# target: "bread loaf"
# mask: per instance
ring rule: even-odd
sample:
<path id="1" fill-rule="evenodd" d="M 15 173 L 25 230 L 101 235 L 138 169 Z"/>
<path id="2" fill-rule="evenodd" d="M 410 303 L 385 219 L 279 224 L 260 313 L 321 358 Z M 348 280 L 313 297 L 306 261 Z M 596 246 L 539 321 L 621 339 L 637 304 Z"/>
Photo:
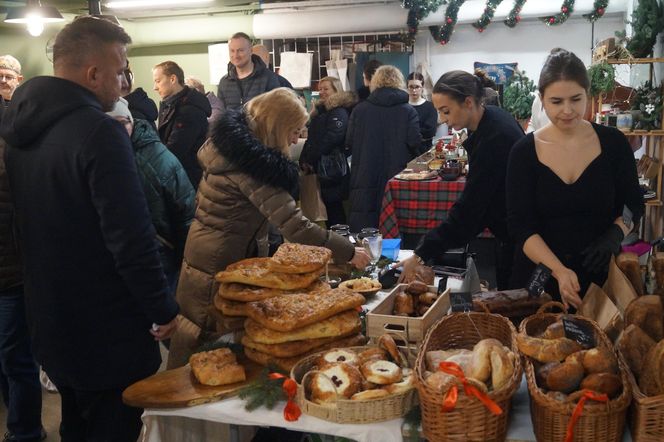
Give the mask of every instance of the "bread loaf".
<path id="1" fill-rule="evenodd" d="M 412 316 L 415 312 L 415 306 L 413 297 L 409 294 L 404 292 L 400 292 L 395 296 L 394 305 L 394 314 L 398 316 Z"/>
<path id="2" fill-rule="evenodd" d="M 451 349 L 449 350 L 438 350 L 428 351 L 425 356 L 426 361 L 427 369 L 433 372 L 438 371 L 440 362 L 446 361 L 450 357 L 460 353 L 471 354 L 472 352 L 466 349 Z"/>
<path id="3" fill-rule="evenodd" d="M 565 337 L 565 332 L 564 327 L 562 321 L 556 321 L 549 325 L 541 336 L 542 338 L 547 339 L 555 339 Z"/>
<path id="4" fill-rule="evenodd" d="M 619 375 L 612 373 L 593 373 L 584 378 L 581 384 L 581 389 L 588 389 L 599 393 L 603 393 L 612 398 L 616 397 L 622 389 L 622 382 Z"/>
<path id="5" fill-rule="evenodd" d="M 359 332 L 361 328 L 361 324 L 357 310 L 348 310 L 321 321 L 291 331 L 285 332 L 270 329 L 249 318 L 244 322 L 245 333 L 255 342 L 266 344 L 273 344 L 310 339 L 333 337 L 337 338 Z"/>
<path id="6" fill-rule="evenodd" d="M 406 292 L 413 295 L 419 295 L 427 292 L 428 290 L 428 285 L 421 281 L 416 280 L 408 284 L 406 288 L 405 289 Z"/>
<path id="7" fill-rule="evenodd" d="M 472 362 L 470 366 L 470 371 L 467 375 L 483 382 L 487 382 L 491 376 L 491 363 L 490 356 L 495 347 L 502 348 L 502 343 L 496 339 L 490 338 L 481 340 L 474 346 L 472 354 Z"/>
<path id="8" fill-rule="evenodd" d="M 580 384 L 584 377 L 584 370 L 582 364 L 573 359 L 562 363 L 558 362 L 551 362 L 543 365 L 538 371 L 538 377 L 541 381 L 543 387 L 550 390 L 559 391 L 568 394 L 578 389 Z"/>
<path id="9" fill-rule="evenodd" d="M 611 373 L 615 374 L 618 373 L 618 362 L 612 349 L 602 347 L 600 348 L 594 348 L 586 351 L 583 357 L 582 363 L 586 373 Z"/>
<path id="10" fill-rule="evenodd" d="M 538 297 L 531 297 L 525 289 L 519 289 L 517 290 L 496 291 L 482 292 L 473 294 L 473 305 L 475 311 L 485 311 L 485 308 L 491 312 L 512 318 L 529 316 L 535 313 L 542 304 L 551 301 L 551 297 L 545 293 Z"/>
<path id="11" fill-rule="evenodd" d="M 571 354 L 584 349 L 580 344 L 567 338 L 548 339 L 536 338 L 528 336 L 520 332 L 517 336 L 517 344 L 520 352 L 537 360 L 544 363 L 548 362 L 561 361 Z"/>
<path id="12" fill-rule="evenodd" d="M 639 381 L 639 385 L 643 393 L 648 396 L 655 396 L 664 394 L 664 339 L 650 349 L 646 356 L 641 375 Z"/>
<path id="13" fill-rule="evenodd" d="M 639 380 L 641 376 L 643 366 L 648 352 L 657 344 L 641 328 L 636 325 L 630 325 L 622 332 L 617 341 L 617 345 L 636 379 Z"/>
<path id="14" fill-rule="evenodd" d="M 656 295 L 641 296 L 633 300 L 628 306 L 625 311 L 624 323 L 626 327 L 633 324 L 638 326 L 655 341 L 658 342 L 664 337 L 664 309 L 662 305 L 662 301 L 660 297 Z"/>
<path id="15" fill-rule="evenodd" d="M 616 264 L 630 282 L 634 289 L 637 295 L 642 296 L 645 292 L 644 287 L 644 283 L 638 256 L 635 253 L 623 252 L 616 257 Z"/>
<path id="16" fill-rule="evenodd" d="M 495 346 L 492 350 L 490 354 L 491 375 L 492 387 L 494 391 L 502 389 L 504 386 L 508 385 L 514 371 L 515 355 L 508 348 L 503 346 L 501 347 Z"/>
<path id="17" fill-rule="evenodd" d="M 263 353 L 282 358 L 288 358 L 304 354 L 320 347 L 324 345 L 346 337 L 356 335 L 359 330 L 355 330 L 340 336 L 322 338 L 310 339 L 273 344 L 265 344 L 254 341 L 247 333 L 242 337 L 241 342 L 245 347 L 248 347 Z"/>
<path id="18" fill-rule="evenodd" d="M 653 257 L 652 264 L 655 275 L 656 286 L 654 292 L 656 294 L 663 298 L 664 298 L 664 252 L 657 252 Z"/>
<path id="19" fill-rule="evenodd" d="M 313 272 L 325 266 L 332 257 L 332 251 L 324 247 L 313 246 L 294 243 L 282 243 L 268 262 L 268 267 L 275 272 L 291 273 L 298 274 Z"/>
<path id="20" fill-rule="evenodd" d="M 195 377 L 201 384 L 213 386 L 224 385 L 244 381 L 246 378 L 244 367 L 237 364 L 235 355 L 227 347 L 205 352 L 194 353 L 190 358 L 189 363 Z"/>

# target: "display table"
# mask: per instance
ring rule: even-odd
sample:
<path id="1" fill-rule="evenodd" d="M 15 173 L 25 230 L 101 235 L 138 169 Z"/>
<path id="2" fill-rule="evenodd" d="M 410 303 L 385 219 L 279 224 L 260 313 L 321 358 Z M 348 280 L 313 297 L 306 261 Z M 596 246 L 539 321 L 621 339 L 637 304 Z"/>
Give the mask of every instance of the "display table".
<path id="1" fill-rule="evenodd" d="M 402 234 L 424 234 L 436 227 L 445 219 L 448 211 L 463 191 L 465 184 L 465 177 L 455 181 L 444 181 L 440 178 L 423 181 L 407 181 L 393 178 L 388 181 L 385 188 L 379 220 L 379 228 L 385 238 L 398 238 Z"/>

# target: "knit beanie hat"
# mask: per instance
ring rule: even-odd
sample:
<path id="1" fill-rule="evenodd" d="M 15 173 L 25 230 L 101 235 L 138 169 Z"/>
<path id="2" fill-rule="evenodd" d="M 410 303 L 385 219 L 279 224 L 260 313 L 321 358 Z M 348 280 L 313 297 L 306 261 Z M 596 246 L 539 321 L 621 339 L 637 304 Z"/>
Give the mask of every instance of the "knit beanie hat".
<path id="1" fill-rule="evenodd" d="M 17 59 L 10 55 L 0 55 L 0 69 L 6 69 L 14 71 L 17 75 L 21 75 L 21 65 Z"/>
<path id="2" fill-rule="evenodd" d="M 115 104 L 112 110 L 106 113 L 113 118 L 118 117 L 124 117 L 129 118 L 133 126 L 134 121 L 130 111 L 128 107 L 128 102 L 124 98 L 120 98 Z"/>

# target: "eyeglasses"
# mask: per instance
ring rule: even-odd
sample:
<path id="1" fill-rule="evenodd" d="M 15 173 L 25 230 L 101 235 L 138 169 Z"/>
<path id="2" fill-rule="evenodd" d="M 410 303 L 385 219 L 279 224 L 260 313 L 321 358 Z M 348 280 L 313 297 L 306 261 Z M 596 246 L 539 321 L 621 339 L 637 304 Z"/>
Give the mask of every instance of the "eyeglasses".
<path id="1" fill-rule="evenodd" d="M 421 87 L 423 86 L 415 85 L 409 85 L 408 88 L 410 90 L 415 90 L 423 88 Z"/>
<path id="2" fill-rule="evenodd" d="M 8 81 L 6 82 L 12 81 L 17 79 L 17 76 L 9 74 L 0 74 L 0 81 Z"/>

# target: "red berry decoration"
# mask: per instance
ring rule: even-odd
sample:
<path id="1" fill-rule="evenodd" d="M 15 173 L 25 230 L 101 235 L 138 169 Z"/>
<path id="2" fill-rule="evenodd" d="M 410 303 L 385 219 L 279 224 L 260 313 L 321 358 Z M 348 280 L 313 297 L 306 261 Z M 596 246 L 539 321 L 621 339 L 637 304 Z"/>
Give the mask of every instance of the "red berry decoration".
<path id="1" fill-rule="evenodd" d="M 451 17 L 447 17 L 446 23 L 447 22 L 448 24 L 452 24 L 453 21 Z"/>
<path id="2" fill-rule="evenodd" d="M 562 7 L 561 11 L 566 14 L 568 12 L 568 8 L 566 7 Z"/>
<path id="3" fill-rule="evenodd" d="M 520 22 L 521 18 L 518 14 L 515 18 L 516 22 Z"/>
<path id="4" fill-rule="evenodd" d="M 484 28 L 478 28 L 478 32 L 481 33 L 484 31 Z"/>
<path id="5" fill-rule="evenodd" d="M 605 11 L 603 8 L 599 8 L 597 11 L 597 12 L 599 15 L 603 15 Z"/>
<path id="6" fill-rule="evenodd" d="M 549 18 L 549 22 L 550 24 L 554 24 L 555 23 L 555 19 L 556 18 L 553 17 Z"/>
<path id="7" fill-rule="evenodd" d="M 445 45 L 447 42 L 445 40 L 441 40 L 440 43 L 441 45 Z"/>

